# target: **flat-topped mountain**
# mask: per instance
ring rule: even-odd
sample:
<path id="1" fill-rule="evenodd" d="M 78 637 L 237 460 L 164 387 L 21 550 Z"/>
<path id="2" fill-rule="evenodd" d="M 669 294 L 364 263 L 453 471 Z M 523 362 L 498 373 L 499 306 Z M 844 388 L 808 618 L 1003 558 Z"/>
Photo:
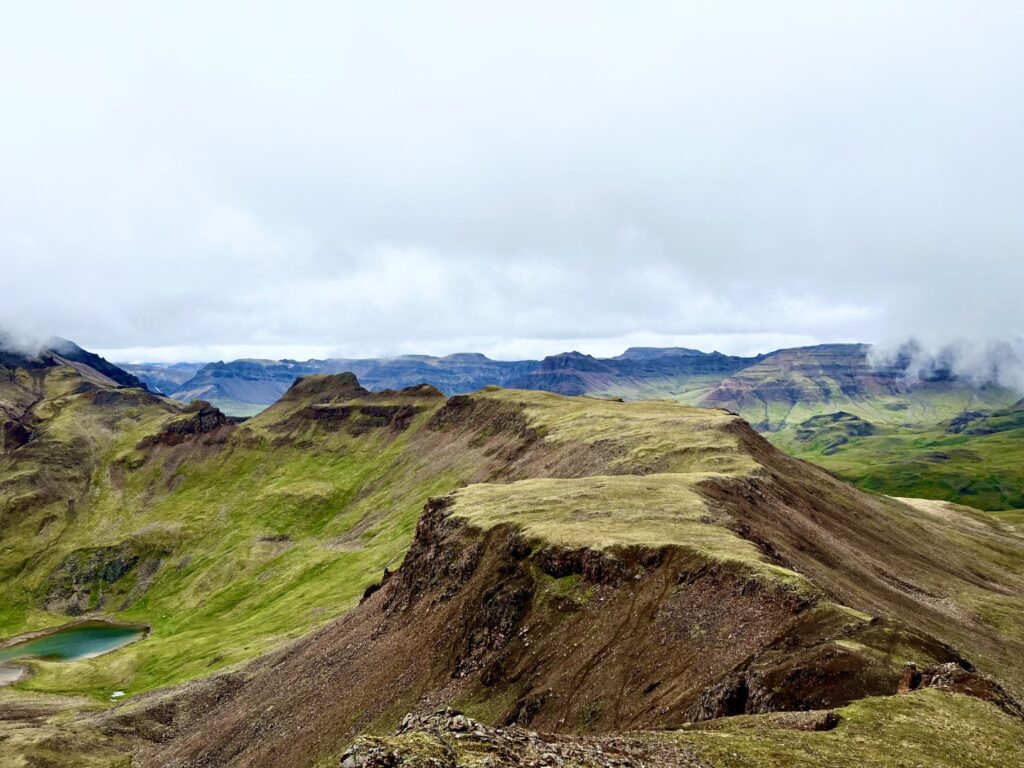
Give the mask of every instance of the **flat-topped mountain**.
<path id="1" fill-rule="evenodd" d="M 601 359 L 576 352 L 553 355 L 542 360 L 497 361 L 478 353 L 459 353 L 441 357 L 409 355 L 386 359 L 338 359 L 298 361 L 245 360 L 211 363 L 198 368 L 192 377 L 177 382 L 181 372 L 152 365 L 124 365 L 125 369 L 133 372 L 151 384 L 152 388 L 181 401 L 203 398 L 236 415 L 252 415 L 278 399 L 297 376 L 353 371 L 370 390 L 397 389 L 426 383 L 448 394 L 468 393 L 489 385 L 545 390 L 568 394 L 599 394 L 637 399 L 645 397 L 683 395 L 695 387 L 704 387 L 759 360 L 679 348 L 632 348 L 618 357 Z"/>
<path id="2" fill-rule="evenodd" d="M 727 408 L 741 414 L 760 431 L 776 431 L 795 424 L 813 415 L 843 410 L 871 420 L 893 423 L 936 420 L 954 415 L 969 405 L 1003 405 L 1015 399 L 1012 391 L 993 385 L 980 385 L 970 380 L 957 378 L 946 369 L 934 369 L 923 372 L 910 369 L 911 359 L 905 356 L 883 363 L 871 361 L 869 344 L 827 344 L 778 351 L 722 380 L 700 399 L 701 404 Z"/>
<path id="3" fill-rule="evenodd" d="M 279 399 L 297 377 L 353 371 L 371 390 L 398 389 L 426 383 L 450 393 L 459 393 L 473 391 L 487 385 L 504 385 L 532 369 L 534 361 L 518 362 L 496 361 L 475 353 L 462 353 L 442 357 L 420 356 L 403 356 L 391 359 L 371 359 L 353 360 L 343 359 L 296 361 L 246 360 L 211 363 L 201 367 L 192 376 L 165 393 L 180 401 L 201 398 L 216 404 L 229 414 L 252 415 Z M 128 370 L 138 371 L 140 376 L 156 377 L 150 368 L 143 370 L 133 365 L 125 365 Z"/>

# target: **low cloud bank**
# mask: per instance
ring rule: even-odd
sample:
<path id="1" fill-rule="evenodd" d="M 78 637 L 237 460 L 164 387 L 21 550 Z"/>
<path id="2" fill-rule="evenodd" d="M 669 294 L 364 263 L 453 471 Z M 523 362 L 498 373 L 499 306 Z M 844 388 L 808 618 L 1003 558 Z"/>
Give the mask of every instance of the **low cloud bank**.
<path id="1" fill-rule="evenodd" d="M 6 351 L 31 357 L 35 357 L 47 346 L 46 342 L 28 333 L 7 327 L 0 327 L 0 351 Z"/>
<path id="2" fill-rule="evenodd" d="M 1024 338 L 1017 336 L 1005 338 L 963 339 L 942 343 L 927 343 L 914 338 L 883 342 L 873 346 L 869 352 L 869 362 L 876 367 L 890 367 L 894 365 L 905 367 L 907 380 L 917 381 L 952 375 L 978 385 L 995 384 L 1024 393 Z"/>

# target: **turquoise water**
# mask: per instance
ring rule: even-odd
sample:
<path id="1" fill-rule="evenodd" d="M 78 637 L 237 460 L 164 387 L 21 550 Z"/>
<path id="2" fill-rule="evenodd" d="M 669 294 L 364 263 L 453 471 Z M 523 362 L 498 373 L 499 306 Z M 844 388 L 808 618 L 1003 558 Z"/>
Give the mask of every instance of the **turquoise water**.
<path id="1" fill-rule="evenodd" d="M 86 622 L 8 647 L 0 648 L 0 662 L 29 657 L 63 661 L 71 661 L 100 655 L 115 650 L 144 636 L 146 631 L 141 628 L 117 625 L 104 622 Z"/>

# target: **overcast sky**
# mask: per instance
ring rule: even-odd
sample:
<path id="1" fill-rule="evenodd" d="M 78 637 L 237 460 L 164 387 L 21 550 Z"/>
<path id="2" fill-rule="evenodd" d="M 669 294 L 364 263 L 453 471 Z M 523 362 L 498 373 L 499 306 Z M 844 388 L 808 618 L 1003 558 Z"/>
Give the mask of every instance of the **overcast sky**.
<path id="1" fill-rule="evenodd" d="M 971 1 L 795 2 L 323 2 L 47 2 L 0 4 L 0 323 L 24 333 L 59 334 L 120 360 L 485 352 L 497 357 L 537 356 L 570 348 L 611 355 L 632 344 L 680 344 L 743 353 L 817 341 L 1006 336 L 1024 330 L 1024 3 Z"/>

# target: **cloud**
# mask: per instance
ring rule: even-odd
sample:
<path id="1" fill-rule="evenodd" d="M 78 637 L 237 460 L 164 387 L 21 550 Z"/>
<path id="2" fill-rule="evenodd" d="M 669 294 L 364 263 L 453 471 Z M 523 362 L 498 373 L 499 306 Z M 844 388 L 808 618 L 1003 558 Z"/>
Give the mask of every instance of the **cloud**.
<path id="1" fill-rule="evenodd" d="M 913 335 L 934 345 L 963 337 L 1000 337 L 1024 327 L 1022 197 L 1024 109 L 1019 99 L 1024 8 L 1008 4 L 865 3 L 844 5 L 795 2 L 646 3 L 639 9 L 611 3 L 518 3 L 514 9 L 456 3 L 378 5 L 302 2 L 288 7 L 245 4 L 28 4 L 4 9 L 0 66 L 14 75 L 0 81 L 6 118 L 0 125 L 0 324 L 74 339 L 88 347 L 155 356 L 172 349 L 193 359 L 218 349 L 252 353 L 305 348 L 351 356 L 463 349 L 535 357 L 567 343 L 587 351 L 609 350 L 632 338 L 712 340 L 726 352 L 792 340 L 875 340 Z"/>
<path id="2" fill-rule="evenodd" d="M 869 362 L 878 367 L 897 365 L 905 367 L 907 380 L 918 381 L 940 375 L 950 374 L 978 385 L 997 385 L 1024 393 L 1024 338 L 1015 336 L 1006 338 L 962 339 L 940 344 L 927 344 L 916 339 L 888 340 L 872 347 L 869 353 Z"/>
<path id="3" fill-rule="evenodd" d="M 0 351 L 18 353 L 30 357 L 34 357 L 46 346 L 45 342 L 34 336 L 25 334 L 18 330 L 0 327 Z"/>

